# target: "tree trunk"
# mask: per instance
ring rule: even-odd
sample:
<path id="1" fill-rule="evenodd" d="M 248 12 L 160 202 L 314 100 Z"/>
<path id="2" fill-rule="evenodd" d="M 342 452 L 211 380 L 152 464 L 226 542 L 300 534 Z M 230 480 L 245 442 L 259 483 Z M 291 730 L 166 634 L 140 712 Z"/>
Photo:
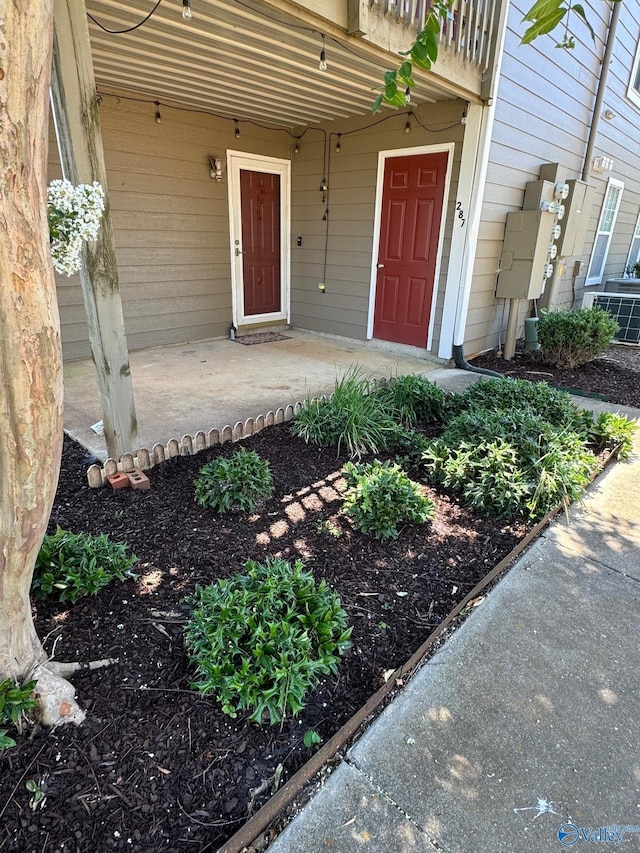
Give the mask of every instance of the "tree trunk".
<path id="1" fill-rule="evenodd" d="M 0 678 L 25 679 L 46 657 L 33 625 L 29 593 L 35 561 L 44 536 L 56 490 L 62 447 L 62 373 L 60 332 L 46 210 L 49 91 L 52 46 L 53 0 L 0 0 Z"/>

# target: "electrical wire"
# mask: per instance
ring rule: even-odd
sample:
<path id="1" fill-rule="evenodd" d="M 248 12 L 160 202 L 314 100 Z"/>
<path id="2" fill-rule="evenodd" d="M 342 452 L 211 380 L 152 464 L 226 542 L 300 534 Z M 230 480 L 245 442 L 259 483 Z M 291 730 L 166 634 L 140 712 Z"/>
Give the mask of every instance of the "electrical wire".
<path id="1" fill-rule="evenodd" d="M 87 11 L 87 17 L 102 30 L 110 34 L 124 34 L 136 30 L 145 24 L 153 15 L 161 4 L 162 0 L 157 0 L 156 4 L 148 14 L 137 24 L 131 27 L 119 30 L 110 30 L 101 23 L 91 14 Z"/>

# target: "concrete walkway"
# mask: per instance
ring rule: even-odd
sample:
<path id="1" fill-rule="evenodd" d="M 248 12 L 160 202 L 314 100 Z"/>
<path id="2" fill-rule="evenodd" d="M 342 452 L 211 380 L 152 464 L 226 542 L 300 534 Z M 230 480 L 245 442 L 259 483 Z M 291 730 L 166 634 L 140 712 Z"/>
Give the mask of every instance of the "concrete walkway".
<path id="1" fill-rule="evenodd" d="M 270 853 L 370 851 L 374 853 L 510 853 L 592 849 L 640 850 L 640 441 L 632 461 L 613 466 L 592 485 L 584 502 L 571 509 L 569 527 L 561 517 L 524 555 L 453 636 L 421 670 L 347 754 L 324 786 L 269 848 Z M 629 828 L 617 847 L 620 826 Z M 617 408 L 635 418 L 640 411 Z"/>

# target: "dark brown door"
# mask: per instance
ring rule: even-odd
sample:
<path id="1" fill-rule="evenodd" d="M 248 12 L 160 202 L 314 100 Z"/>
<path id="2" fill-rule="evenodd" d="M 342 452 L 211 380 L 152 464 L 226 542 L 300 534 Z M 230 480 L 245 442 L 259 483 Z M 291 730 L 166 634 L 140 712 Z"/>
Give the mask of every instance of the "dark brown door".
<path id="1" fill-rule="evenodd" d="M 243 269 L 244 315 L 259 315 L 279 312 L 281 307 L 280 208 L 280 175 L 240 169 Z"/>
<path id="2" fill-rule="evenodd" d="M 425 347 L 427 342 L 443 206 L 448 153 L 436 153 L 388 158 L 385 163 L 380 238 L 374 314 L 374 336 L 385 340 Z"/>

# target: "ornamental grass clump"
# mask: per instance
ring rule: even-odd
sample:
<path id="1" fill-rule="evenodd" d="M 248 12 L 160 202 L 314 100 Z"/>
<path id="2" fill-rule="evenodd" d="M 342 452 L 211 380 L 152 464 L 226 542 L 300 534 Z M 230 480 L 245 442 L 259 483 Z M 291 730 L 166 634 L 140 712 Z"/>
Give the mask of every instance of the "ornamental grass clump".
<path id="1" fill-rule="evenodd" d="M 378 453 L 393 445 L 400 431 L 399 424 L 395 418 L 396 410 L 384 396 L 379 394 L 373 384 L 364 376 L 360 367 L 356 365 L 349 368 L 337 382 L 331 398 L 307 399 L 292 423 L 292 433 L 307 442 L 327 447 L 336 447 L 339 453 L 343 448 L 352 459 L 371 453 Z"/>
<path id="2" fill-rule="evenodd" d="M 195 484 L 195 499 L 201 506 L 210 508 L 222 513 L 232 510 L 251 512 L 272 495 L 274 488 L 269 463 L 255 452 L 241 448 L 228 458 L 218 458 L 206 464 L 200 471 Z"/>
<path id="3" fill-rule="evenodd" d="M 75 534 L 58 526 L 54 535 L 45 536 L 35 564 L 31 590 L 34 598 L 43 599 L 55 593 L 59 601 L 75 603 L 79 597 L 95 594 L 114 579 L 122 581 L 138 578 L 133 569 L 138 557 L 129 554 L 125 543 L 112 542 L 106 534 L 95 536 L 84 533 Z"/>
<path id="4" fill-rule="evenodd" d="M 598 307 L 569 311 L 541 312 L 538 322 L 538 340 L 540 344 L 540 356 L 543 361 L 561 368 L 574 368 L 585 364 L 603 353 L 610 345 L 614 336 L 619 329 L 619 325 L 610 313 Z"/>
<path id="5" fill-rule="evenodd" d="M 352 518 L 356 527 L 366 533 L 370 533 L 378 539 L 395 538 L 399 535 L 398 525 L 403 522 L 422 524 L 432 520 L 435 510 L 434 502 L 422 494 L 420 485 L 410 479 L 404 471 L 396 464 L 389 462 L 382 463 L 377 460 L 371 463 L 354 465 L 351 461 L 344 466 L 343 471 L 348 486 L 342 510 Z"/>
<path id="6" fill-rule="evenodd" d="M 628 420 L 625 416 L 610 412 L 602 412 L 597 417 L 591 429 L 591 439 L 598 447 L 609 448 L 615 450 L 619 459 L 627 459 L 631 454 L 633 447 L 633 441 L 637 428 L 633 421 Z"/>
<path id="7" fill-rule="evenodd" d="M 300 560 L 290 564 L 279 558 L 267 558 L 264 564 L 251 560 L 246 563 L 246 574 L 219 581 L 204 588 L 198 586 L 190 602 L 194 610 L 184 632 L 189 658 L 198 676 L 191 686 L 203 694 L 215 694 L 224 713 L 234 718 L 241 712 L 249 712 L 249 719 L 258 724 L 269 721 L 273 726 L 289 714 L 295 716 L 303 709 L 307 692 L 317 684 L 321 675 L 336 674 L 340 657 L 350 645 L 351 628 L 347 628 L 347 616 L 336 593 L 323 580 L 318 585 Z"/>

